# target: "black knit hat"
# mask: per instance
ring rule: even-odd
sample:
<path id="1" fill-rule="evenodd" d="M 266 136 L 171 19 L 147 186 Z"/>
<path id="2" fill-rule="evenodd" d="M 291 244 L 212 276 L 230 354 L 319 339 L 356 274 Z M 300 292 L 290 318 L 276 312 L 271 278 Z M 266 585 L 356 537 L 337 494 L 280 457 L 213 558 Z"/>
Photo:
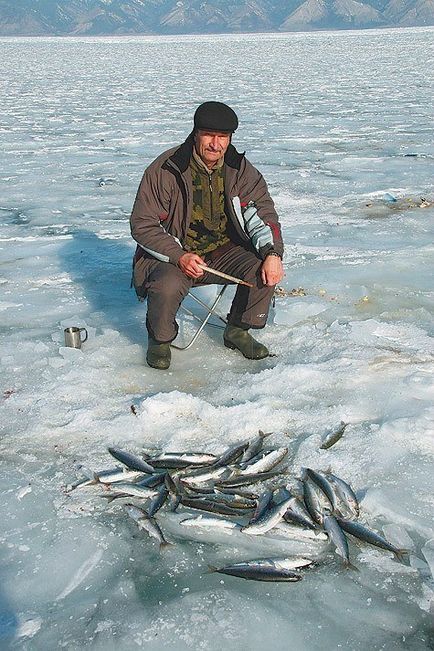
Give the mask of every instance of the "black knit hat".
<path id="1" fill-rule="evenodd" d="M 194 115 L 194 128 L 196 129 L 215 131 L 225 133 L 232 133 L 238 128 L 238 119 L 236 114 L 230 107 L 223 103 L 213 101 L 209 101 L 202 104 L 198 107 Z"/>

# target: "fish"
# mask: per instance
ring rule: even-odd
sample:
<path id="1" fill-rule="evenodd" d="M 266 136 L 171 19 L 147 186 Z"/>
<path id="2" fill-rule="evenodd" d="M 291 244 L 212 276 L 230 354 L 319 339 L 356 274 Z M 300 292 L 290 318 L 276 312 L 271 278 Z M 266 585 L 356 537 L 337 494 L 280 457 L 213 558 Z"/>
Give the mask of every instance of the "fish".
<path id="1" fill-rule="evenodd" d="M 204 528 L 227 529 L 233 530 L 236 529 L 240 530 L 241 525 L 236 522 L 222 518 L 213 517 L 209 516 L 203 516 L 201 515 L 196 517 L 183 519 L 178 523 L 184 526 Z"/>
<path id="2" fill-rule="evenodd" d="M 116 471 L 103 472 L 99 473 L 94 473 L 94 477 L 98 483 L 109 484 L 114 484 L 119 482 L 128 481 L 135 482 L 140 481 L 147 476 L 143 472 L 135 470 L 129 470 L 125 468 L 120 468 Z"/>
<path id="3" fill-rule="evenodd" d="M 133 481 L 140 479 L 144 477 L 144 473 L 134 470 L 129 470 L 123 467 L 116 467 L 116 468 L 100 471 L 90 472 L 92 471 L 87 472 L 88 478 L 83 480 L 81 480 L 74 485 L 68 488 L 67 492 L 80 488 L 82 488 L 100 483 L 114 483 L 118 481 L 124 481 L 128 480 Z"/>
<path id="4" fill-rule="evenodd" d="M 119 494 L 132 496 L 145 499 L 152 498 L 159 492 L 155 489 L 152 489 L 145 486 L 138 486 L 134 484 L 126 482 L 120 482 L 115 484 L 113 488 L 114 489 L 110 488 L 110 493 L 107 495 L 114 495 Z"/>
<path id="5" fill-rule="evenodd" d="M 209 495 L 214 495 L 215 489 L 213 482 L 209 484 L 198 484 L 197 486 L 193 484 L 181 484 L 182 492 L 188 496 L 193 497 L 205 497 Z"/>
<path id="6" fill-rule="evenodd" d="M 249 440 L 244 442 L 236 445 L 229 448 L 217 458 L 213 465 L 214 467 L 218 467 L 225 466 L 232 464 L 241 456 L 249 445 Z"/>
<path id="7" fill-rule="evenodd" d="M 251 465 L 249 465 L 245 468 L 240 471 L 240 475 L 252 474 L 271 471 L 276 466 L 284 459 L 288 452 L 288 448 L 278 448 L 267 453 L 260 459 Z"/>
<path id="8" fill-rule="evenodd" d="M 195 466 L 206 466 L 214 464 L 218 458 L 216 455 L 197 452 L 185 453 L 179 452 L 165 452 L 157 456 L 153 457 L 147 460 L 156 468 L 179 469 Z"/>
<path id="9" fill-rule="evenodd" d="M 141 486 L 151 488 L 155 488 L 160 485 L 164 483 L 165 479 L 165 473 L 158 473 L 154 475 L 150 475 L 146 476 L 142 481 L 135 482 L 137 486 Z"/>
<path id="10" fill-rule="evenodd" d="M 259 535 L 265 533 L 274 527 L 279 522 L 282 520 L 284 514 L 287 510 L 290 499 L 289 498 L 266 510 L 257 520 L 242 527 L 241 531 L 250 535 Z"/>
<path id="11" fill-rule="evenodd" d="M 336 430 L 333 430 L 327 433 L 321 445 L 320 444 L 320 449 L 328 449 L 330 448 L 341 439 L 348 424 L 343 421 L 342 420 Z"/>
<path id="12" fill-rule="evenodd" d="M 246 463 L 253 459 L 262 450 L 264 439 L 271 435 L 273 432 L 265 433 L 259 430 L 259 435 L 253 439 L 249 441 L 247 449 L 245 450 L 241 459 L 241 463 Z"/>
<path id="13" fill-rule="evenodd" d="M 267 488 L 259 497 L 255 511 L 252 517 L 249 522 L 250 525 L 258 521 L 270 506 L 272 502 L 273 498 L 273 491 Z"/>
<path id="14" fill-rule="evenodd" d="M 324 495 L 324 500 L 321 500 L 321 496 L 318 494 L 318 490 L 308 481 L 304 481 L 303 485 L 304 497 L 304 501 L 306 505 L 308 511 L 314 521 L 318 524 L 323 524 L 323 510 L 325 505 L 324 501 L 327 500 L 327 504 L 331 509 L 332 507 L 329 501 L 321 491 L 321 495 Z"/>
<path id="15" fill-rule="evenodd" d="M 148 517 L 153 517 L 164 504 L 169 496 L 169 492 L 164 484 L 160 488 L 157 494 L 152 498 L 151 502 L 146 510 Z"/>
<path id="16" fill-rule="evenodd" d="M 289 570 L 294 569 L 298 569 L 304 567 L 309 567 L 314 565 L 314 560 L 302 557 L 295 557 L 291 558 L 279 558 L 265 559 L 265 561 L 270 561 L 276 568 L 281 569 L 285 569 Z"/>
<path id="17" fill-rule="evenodd" d="M 276 567 L 270 564 L 265 564 L 260 562 L 250 561 L 251 562 L 237 563 L 220 568 L 209 565 L 210 571 L 242 578 L 248 580 L 252 580 L 274 582 L 281 581 L 292 582 L 296 582 L 302 579 L 302 575 L 292 570 Z"/>
<path id="18" fill-rule="evenodd" d="M 139 528 L 145 530 L 153 538 L 159 542 L 160 550 L 165 547 L 172 544 L 166 540 L 155 518 L 150 518 L 145 511 L 132 504 L 125 504 L 124 508 L 130 517 L 135 520 Z"/>
<path id="19" fill-rule="evenodd" d="M 339 499 L 341 499 L 344 504 L 355 517 L 359 517 L 360 512 L 360 508 L 359 503 L 357 497 L 354 492 L 350 485 L 341 478 L 335 475 L 330 472 L 325 473 L 326 478 L 330 480 L 334 485 L 336 494 Z"/>
<path id="20" fill-rule="evenodd" d="M 175 495 L 181 492 L 180 480 L 178 476 L 172 475 L 168 472 L 164 474 L 164 478 L 163 480 L 166 487 L 170 494 L 175 494 Z"/>
<path id="21" fill-rule="evenodd" d="M 155 474 L 155 469 L 151 465 L 139 457 L 128 452 L 119 449 L 114 447 L 109 447 L 108 450 L 111 455 L 119 461 L 125 465 L 131 470 L 135 470 L 147 474 Z"/>
<path id="22" fill-rule="evenodd" d="M 256 502 L 258 498 L 258 494 L 250 491 L 242 490 L 236 487 L 232 488 L 226 487 L 222 489 L 217 486 L 214 486 L 213 491 L 218 494 L 219 493 L 223 493 L 226 495 L 234 495 L 243 498 L 251 500 Z"/>
<path id="23" fill-rule="evenodd" d="M 277 470 L 272 471 L 250 474 L 245 474 L 217 482 L 214 487 L 219 489 L 234 488 L 262 481 L 281 474 L 283 470 Z"/>
<path id="24" fill-rule="evenodd" d="M 317 528 L 317 524 L 312 518 L 310 514 L 302 502 L 296 497 L 292 497 L 288 504 L 288 508 L 283 517 L 285 521 L 292 524 L 296 524 L 313 530 Z"/>
<path id="25" fill-rule="evenodd" d="M 208 500 L 200 498 L 193 498 L 181 497 L 181 504 L 189 508 L 195 509 L 202 510 L 213 513 L 218 513 L 224 515 L 241 517 L 243 513 L 233 507 L 229 507 L 223 504 L 218 503 Z"/>
<path id="26" fill-rule="evenodd" d="M 236 495 L 232 495 L 219 491 L 211 495 L 204 495 L 205 498 L 213 502 L 221 503 L 226 505 L 230 507 L 247 510 L 252 510 L 256 505 L 256 500 L 249 499 Z"/>
<path id="27" fill-rule="evenodd" d="M 326 476 L 321 474 L 310 468 L 302 468 L 302 476 L 305 476 L 312 480 L 320 489 L 328 499 L 332 508 L 333 513 L 338 511 L 338 506 L 336 493 L 330 480 L 328 480 Z"/>
<path id="28" fill-rule="evenodd" d="M 74 484 L 69 484 L 65 486 L 64 490 L 65 494 L 73 491 L 77 489 L 85 488 L 89 486 L 93 486 L 97 484 L 98 480 L 95 478 L 86 478 L 88 479 L 83 479 L 78 481 Z"/>
<path id="29" fill-rule="evenodd" d="M 217 466 L 209 470 L 203 471 L 202 469 L 198 470 L 192 472 L 187 475 L 180 476 L 180 480 L 182 484 L 205 484 L 208 482 L 213 481 L 229 478 L 233 474 L 233 470 L 227 467 L 223 467 Z"/>
<path id="30" fill-rule="evenodd" d="M 323 526 L 329 537 L 335 546 L 338 553 L 342 558 L 345 567 L 353 569 L 357 569 L 351 563 L 349 557 L 349 548 L 347 539 L 340 525 L 335 517 L 330 514 L 325 514 L 323 521 Z"/>
<path id="31" fill-rule="evenodd" d="M 358 522 L 341 518 L 337 518 L 338 523 L 343 530 L 353 536 L 356 537 L 364 542 L 391 552 L 401 561 L 409 554 L 408 550 L 398 548 L 386 540 L 384 537 L 362 525 Z"/>

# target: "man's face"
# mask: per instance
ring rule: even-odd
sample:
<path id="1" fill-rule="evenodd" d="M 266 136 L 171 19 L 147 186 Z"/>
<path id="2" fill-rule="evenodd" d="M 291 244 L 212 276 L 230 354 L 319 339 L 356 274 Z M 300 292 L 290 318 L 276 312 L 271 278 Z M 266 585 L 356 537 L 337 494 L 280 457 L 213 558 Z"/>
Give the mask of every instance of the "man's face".
<path id="1" fill-rule="evenodd" d="M 211 131 L 198 130 L 195 136 L 195 145 L 196 151 L 208 168 L 212 168 L 224 155 L 230 143 L 231 138 L 231 134 L 219 132 Z"/>

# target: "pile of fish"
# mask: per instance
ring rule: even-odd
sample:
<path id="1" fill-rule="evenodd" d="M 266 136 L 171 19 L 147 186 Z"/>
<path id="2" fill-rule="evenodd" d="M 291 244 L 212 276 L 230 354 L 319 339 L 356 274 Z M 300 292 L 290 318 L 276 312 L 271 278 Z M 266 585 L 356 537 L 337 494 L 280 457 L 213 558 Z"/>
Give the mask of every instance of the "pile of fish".
<path id="1" fill-rule="evenodd" d="M 144 453 L 140 456 L 115 448 L 108 448 L 109 453 L 123 466 L 94 473 L 87 479 L 78 483 L 69 490 L 98 484 L 105 489 L 101 496 L 111 501 L 123 499 L 123 508 L 130 517 L 163 547 L 169 544 L 158 522 L 157 513 L 165 505 L 172 511 L 186 509 L 193 513 L 179 522 L 181 526 L 211 529 L 236 530 L 247 536 L 260 536 L 277 527 L 281 536 L 287 528 L 301 527 L 305 533 L 325 532 L 346 567 L 353 567 L 350 561 L 347 534 L 360 540 L 391 552 L 401 561 L 406 553 L 357 521 L 360 510 L 358 500 L 351 486 L 333 473 L 304 468 L 300 479 L 289 479 L 287 467 L 281 465 L 288 453 L 287 447 L 264 448 L 264 442 L 270 435 L 260 431 L 258 436 L 231 447 L 218 456 L 203 452 L 179 452 Z M 312 565 L 313 561 L 305 558 L 266 558 L 242 562 L 210 570 L 243 578 L 267 581 L 298 581 L 303 577 L 296 569 Z M 261 486 L 260 490 L 252 491 L 252 485 Z"/>

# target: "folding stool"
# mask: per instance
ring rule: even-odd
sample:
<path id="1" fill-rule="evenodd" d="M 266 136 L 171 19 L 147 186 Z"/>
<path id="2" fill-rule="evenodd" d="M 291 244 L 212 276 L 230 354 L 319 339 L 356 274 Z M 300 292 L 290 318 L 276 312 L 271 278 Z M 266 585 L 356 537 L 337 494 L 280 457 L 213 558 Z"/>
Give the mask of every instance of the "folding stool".
<path id="1" fill-rule="evenodd" d="M 223 328 L 227 325 L 227 321 L 214 310 L 221 299 L 228 286 L 223 284 L 215 299 L 211 305 L 209 305 L 193 294 L 190 290 L 187 295 L 203 307 L 208 313 L 204 319 L 203 319 L 181 303 L 180 307 L 188 314 L 201 323 L 201 324 L 187 345 L 182 346 L 172 343 L 171 346 L 176 349 L 181 350 L 185 350 L 191 347 L 207 324 L 212 327 Z M 223 322 L 224 326 L 218 324 L 208 323 L 208 322 L 212 315 L 216 316 L 219 320 Z"/>

